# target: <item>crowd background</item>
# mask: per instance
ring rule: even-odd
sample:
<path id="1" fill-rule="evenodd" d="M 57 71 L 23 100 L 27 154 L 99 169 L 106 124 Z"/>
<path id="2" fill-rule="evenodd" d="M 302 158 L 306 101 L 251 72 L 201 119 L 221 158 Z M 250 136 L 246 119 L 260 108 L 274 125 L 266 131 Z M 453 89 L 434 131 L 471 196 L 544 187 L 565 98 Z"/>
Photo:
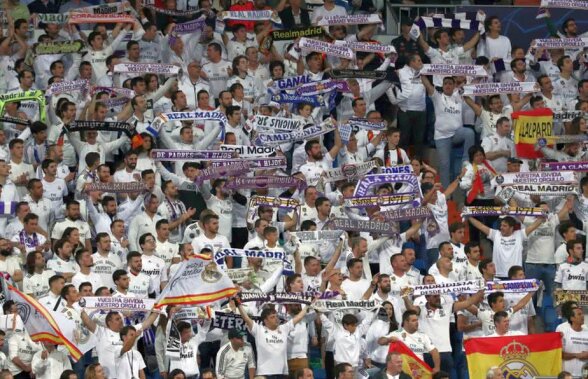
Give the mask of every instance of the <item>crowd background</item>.
<path id="1" fill-rule="evenodd" d="M 553 135 L 576 136 L 571 141 L 533 148 L 555 162 L 585 162 L 588 98 L 588 62 L 583 48 L 544 49 L 510 27 L 507 33 L 491 8 L 467 7 L 479 26 L 468 28 L 415 27 L 416 17 L 457 18 L 446 6 L 487 5 L 539 6 L 540 1 L 477 1 L 287 0 L 109 1 L 123 22 L 91 22 L 97 1 L 2 1 L 0 49 L 0 265 L 5 280 L 52 312 L 60 313 L 80 326 L 76 342 L 95 344 L 76 362 L 62 346 L 33 341 L 20 303 L 4 298 L 0 320 L 0 379 L 15 378 L 206 378 L 406 378 L 399 353 L 388 353 L 388 344 L 401 341 L 432 368 L 435 378 L 468 378 L 463 339 L 560 331 L 563 343 L 563 378 L 580 375 L 588 357 L 588 334 L 584 326 L 583 304 L 568 302 L 557 308 L 551 296 L 556 289 L 586 291 L 585 229 L 588 224 L 588 181 L 581 171 L 574 173 L 574 190 L 562 193 L 514 193 L 506 205 L 542 208 L 541 216 L 460 217 L 465 206 L 505 206 L 498 176 L 538 171 L 539 161 L 518 156 L 513 139 L 512 113 L 547 108 L 557 114 L 568 112 L 574 116 L 553 122 Z M 226 249 L 284 253 L 286 260 L 227 255 L 216 269 L 231 274 L 241 294 L 212 304 L 212 310 L 242 317 L 245 328 L 212 328 L 210 320 L 181 320 L 178 307 L 138 314 L 112 311 L 90 312 L 79 299 L 92 296 L 155 299 L 181 266 L 195 254 L 211 256 Z M 385 222 L 387 211 L 412 209 L 413 204 L 348 207 L 359 178 L 331 181 L 327 179 L 372 161 L 367 173 L 402 167 L 418 184 L 386 182 L 369 187 L 368 195 L 386 196 L 416 190 L 429 216 L 393 222 L 393 234 L 368 229 L 347 232 L 337 239 L 306 241 L 295 238 L 295 232 L 328 230 L 330 219 Z M 151 150 L 220 151 L 222 146 L 261 147 L 238 158 L 266 159 L 261 148 L 270 146 L 271 156 L 286 159 L 279 168 L 257 167 L 241 174 L 257 185 L 236 187 L 234 178 L 211 176 L 211 160 L 155 160 Z M 324 26 L 320 40 L 361 45 L 348 59 L 325 48 L 301 48 L 299 39 L 269 42 L 273 30 L 311 28 L 332 16 L 380 15 L 382 22 L 356 25 L 345 21 Z M 474 280 L 487 281 L 536 279 L 542 282 L 539 292 L 411 296 L 410 287 Z M 319 293 L 336 291 L 336 299 L 378 301 L 378 309 L 343 309 L 321 312 L 312 305 L 242 302 L 242 293 Z M 532 21 L 549 39 L 588 38 L 580 18 L 558 9 Z M 488 77 L 421 75 L 424 63 L 484 66 Z M 488 83 L 533 83 L 532 92 L 464 96 L 464 86 Z M 253 196 L 280 197 L 299 201 L 296 211 L 270 204 L 252 205 Z M 294 121 L 295 128 L 269 131 L 256 123 L 273 117 Z M 82 11 L 89 14 L 88 23 L 42 22 Z M 277 83 L 296 77 L 312 95 L 303 99 L 294 85 L 282 90 Z M 341 86 L 328 92 L 337 70 L 352 70 Z M 260 177 L 291 179 L 292 187 L 262 184 Z M 172 119 L 165 114 L 194 111 L 207 117 Z M 116 183 L 142 183 L 146 191 L 126 192 Z M 481 367 L 487 378 L 504 377 L 499 367 Z M 228 18 L 223 11 L 253 12 L 250 19 Z M 394 51 L 363 52 L 367 45 L 394 46 Z M 289 140 L 287 136 L 314 129 L 322 132 Z M 177 338 L 179 355 L 171 356 L 168 342 Z M 285 141 L 264 146 L 261 137 Z M 384 73 L 372 79 L 365 73 Z M 141 71 L 149 62 L 153 71 Z"/>

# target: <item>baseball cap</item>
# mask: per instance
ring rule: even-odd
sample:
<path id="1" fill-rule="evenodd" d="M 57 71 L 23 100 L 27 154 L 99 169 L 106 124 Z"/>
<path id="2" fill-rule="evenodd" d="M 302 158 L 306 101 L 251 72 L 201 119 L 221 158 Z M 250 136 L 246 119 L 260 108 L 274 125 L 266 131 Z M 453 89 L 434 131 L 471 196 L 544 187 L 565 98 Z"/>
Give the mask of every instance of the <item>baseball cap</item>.
<path id="1" fill-rule="evenodd" d="M 510 157 L 509 159 L 508 157 L 507 163 L 516 164 L 521 164 L 523 163 L 522 160 L 519 159 L 515 157 Z"/>
<path id="2" fill-rule="evenodd" d="M 246 336 L 246 333 L 244 331 L 237 329 L 230 329 L 228 333 L 228 337 L 229 339 L 236 338 L 241 338 L 241 339 Z"/>

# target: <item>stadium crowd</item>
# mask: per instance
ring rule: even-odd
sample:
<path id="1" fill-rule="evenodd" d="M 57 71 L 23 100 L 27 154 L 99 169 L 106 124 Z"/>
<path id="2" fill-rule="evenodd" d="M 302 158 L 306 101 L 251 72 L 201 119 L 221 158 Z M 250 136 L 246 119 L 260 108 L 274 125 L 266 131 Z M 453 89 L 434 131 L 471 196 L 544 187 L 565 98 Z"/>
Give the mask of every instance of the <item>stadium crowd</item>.
<path id="1" fill-rule="evenodd" d="M 563 370 L 578 376 L 588 359 L 588 332 L 584 325 L 583 303 L 568 301 L 556 310 L 552 298 L 558 290 L 586 291 L 585 231 L 588 225 L 588 179 L 582 171 L 553 170 L 564 179 L 545 187 L 524 177 L 543 178 L 542 162 L 576 163 L 587 162 L 588 62 L 583 48 L 532 41 L 518 47 L 502 32 L 500 18 L 480 12 L 448 29 L 434 20 L 459 20 L 455 15 L 426 15 L 432 23 L 403 22 L 397 39 L 379 34 L 384 1 L 223 0 L 105 1 L 100 7 L 82 0 L 2 1 L 0 45 L 0 265 L 3 289 L 0 328 L 0 379 L 286 378 L 410 378 L 399 351 L 388 352 L 390 344 L 402 342 L 431 368 L 435 378 L 469 378 L 463 343 L 472 337 L 521 335 L 558 330 L 563 340 Z M 229 274 L 240 294 L 195 309 L 213 315 L 187 318 L 179 305 L 145 313 L 85 307 L 92 297 L 156 299 L 193 255 L 215 257 L 218 272 Z M 76 322 L 76 345 L 92 345 L 75 360 L 67 349 L 35 334 L 23 301 Z M 464 282 L 481 284 L 509 280 L 526 283 L 535 278 L 540 284 L 531 291 L 434 291 L 418 296 L 414 287 L 438 288 Z M 559 141 L 537 139 L 538 131 L 515 137 L 513 118 L 547 109 L 554 119 L 543 137 L 565 136 Z M 245 301 L 250 294 L 321 294 L 324 298 L 307 303 Z M 585 37 L 572 18 L 557 26 L 545 14 L 551 40 Z M 361 306 L 344 306 L 331 310 L 317 306 L 324 299 L 354 301 Z M 487 379 L 504 377 L 498 367 L 481 367 Z M 243 324 L 224 327 L 215 322 L 220 313 Z M 475 210 L 498 206 L 505 215 Z M 177 354 L 172 354 L 169 341 L 176 332 Z M 450 73 L 468 65 L 467 75 Z M 285 259 L 272 259 L 268 252 L 282 253 Z"/>

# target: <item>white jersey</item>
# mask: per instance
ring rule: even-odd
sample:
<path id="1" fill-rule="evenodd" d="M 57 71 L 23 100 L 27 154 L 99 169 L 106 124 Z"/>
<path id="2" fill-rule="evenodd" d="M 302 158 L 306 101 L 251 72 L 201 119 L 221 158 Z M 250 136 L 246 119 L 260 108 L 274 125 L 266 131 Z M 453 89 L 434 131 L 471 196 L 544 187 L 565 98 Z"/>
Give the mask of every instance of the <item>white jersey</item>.
<path id="1" fill-rule="evenodd" d="M 587 288 L 586 282 L 588 279 L 588 263 L 582 262 L 575 264 L 566 262 L 561 264 L 560 265 L 555 276 L 555 283 L 560 284 L 563 290 L 586 290 Z"/>
<path id="2" fill-rule="evenodd" d="M 172 243 L 168 240 L 164 242 L 162 242 L 156 239 L 156 246 L 155 255 L 163 260 L 167 270 L 171 266 L 172 260 L 177 257 L 180 258 L 179 251 L 179 243 Z"/>
<path id="3" fill-rule="evenodd" d="M 570 324 L 566 322 L 567 323 L 562 324 L 557 327 L 556 331 L 562 333 L 563 352 L 570 353 L 579 353 L 588 351 L 588 331 L 583 327 L 581 331 L 576 331 L 572 329 Z M 574 376 L 582 376 L 582 367 L 586 362 L 575 358 L 570 360 L 563 360 L 563 370 L 570 372 Z"/>
<path id="4" fill-rule="evenodd" d="M 123 265 L 118 255 L 113 253 L 108 253 L 106 257 L 105 257 L 97 252 L 92 255 L 94 265 L 93 265 L 91 269 L 92 272 L 99 275 L 103 284 L 112 289 L 116 288 L 112 277 L 113 273 L 117 270 L 123 268 Z"/>
<path id="5" fill-rule="evenodd" d="M 49 291 L 49 279 L 56 274 L 50 270 L 46 270 L 41 273 L 26 274 L 23 279 L 23 292 L 26 294 L 30 294 L 34 297 L 38 299 L 47 295 Z"/>
<path id="6" fill-rule="evenodd" d="M 129 274 L 129 285 L 128 292 L 134 294 L 136 297 L 144 299 L 148 298 L 149 294 L 154 292 L 151 280 L 149 276 L 141 272 L 137 275 L 133 274 L 130 270 L 127 270 Z"/>
<path id="7" fill-rule="evenodd" d="M 202 66 L 202 70 L 207 76 L 210 84 L 211 96 L 215 98 L 219 97 L 220 92 L 227 89 L 227 82 L 229 78 L 229 71 L 232 67 L 231 63 L 222 59 L 220 62 L 216 63 L 208 62 Z"/>
<path id="8" fill-rule="evenodd" d="M 166 265 L 163 259 L 158 257 L 155 255 L 150 255 L 144 254 L 141 256 L 142 262 L 142 269 L 141 273 L 147 275 L 150 279 L 150 287 L 154 290 L 156 294 L 159 294 L 162 283 L 167 282 L 168 278 Z"/>

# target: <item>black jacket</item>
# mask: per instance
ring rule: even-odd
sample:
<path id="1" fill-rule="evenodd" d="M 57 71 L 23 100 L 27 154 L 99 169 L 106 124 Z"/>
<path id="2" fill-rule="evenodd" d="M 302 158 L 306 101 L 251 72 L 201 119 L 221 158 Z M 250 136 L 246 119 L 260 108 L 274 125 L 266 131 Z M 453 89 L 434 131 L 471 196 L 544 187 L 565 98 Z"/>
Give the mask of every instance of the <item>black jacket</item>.
<path id="1" fill-rule="evenodd" d="M 300 21 L 302 25 L 296 25 L 295 22 L 291 7 L 287 7 L 282 11 L 278 13 L 279 16 L 282 21 L 283 29 L 291 29 L 299 27 L 311 27 L 309 12 L 304 9 L 300 9 Z"/>

